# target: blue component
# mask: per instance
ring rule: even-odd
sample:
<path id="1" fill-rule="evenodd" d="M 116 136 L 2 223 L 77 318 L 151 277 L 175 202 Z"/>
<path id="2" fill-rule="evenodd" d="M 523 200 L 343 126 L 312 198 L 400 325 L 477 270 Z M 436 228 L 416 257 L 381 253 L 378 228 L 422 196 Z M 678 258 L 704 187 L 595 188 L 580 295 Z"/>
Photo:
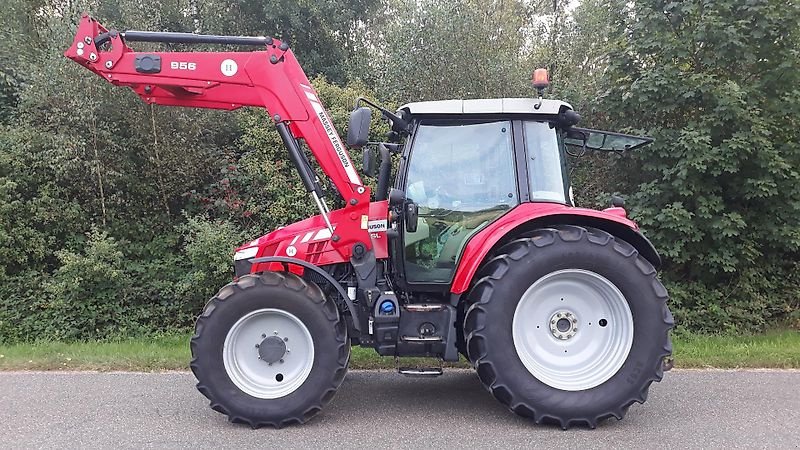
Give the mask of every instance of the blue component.
<path id="1" fill-rule="evenodd" d="M 393 301 L 390 300 L 386 300 L 381 303 L 380 307 L 380 311 L 382 314 L 389 315 L 393 314 L 395 311 L 395 305 Z"/>

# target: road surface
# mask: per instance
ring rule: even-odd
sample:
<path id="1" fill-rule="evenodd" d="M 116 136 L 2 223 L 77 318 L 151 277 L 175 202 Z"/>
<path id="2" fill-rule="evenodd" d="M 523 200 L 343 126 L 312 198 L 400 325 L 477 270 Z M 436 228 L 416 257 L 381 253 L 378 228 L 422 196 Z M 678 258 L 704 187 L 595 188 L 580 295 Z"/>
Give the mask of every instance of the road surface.
<path id="1" fill-rule="evenodd" d="M 648 403 L 633 406 L 624 421 L 606 420 L 596 430 L 580 429 L 563 430 L 549 426 L 537 426 L 505 410 L 482 387 L 472 371 L 452 370 L 437 379 L 406 378 L 393 372 L 350 372 L 336 397 L 321 414 L 303 426 L 256 430 L 228 423 L 223 416 L 208 409 L 206 400 L 194 388 L 194 377 L 189 373 L 0 373 L 0 448 L 296 448 L 508 448 L 725 448 L 798 448 L 800 444 L 800 371 L 672 371 L 662 383 L 652 385 Z"/>

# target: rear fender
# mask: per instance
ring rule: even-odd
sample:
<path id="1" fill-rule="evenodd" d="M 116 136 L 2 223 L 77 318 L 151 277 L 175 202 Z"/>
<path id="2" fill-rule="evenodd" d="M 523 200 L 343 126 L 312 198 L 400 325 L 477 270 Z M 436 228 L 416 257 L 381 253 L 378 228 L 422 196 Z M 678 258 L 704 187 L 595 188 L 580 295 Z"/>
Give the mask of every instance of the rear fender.
<path id="1" fill-rule="evenodd" d="M 602 211 L 571 207 L 559 204 L 527 203 L 516 207 L 472 237 L 467 243 L 461 256 L 451 287 L 451 294 L 461 294 L 468 290 L 477 271 L 486 259 L 492 255 L 494 251 L 503 245 L 530 230 L 557 225 L 573 225 L 600 229 L 630 244 L 658 270 L 661 266 L 661 259 L 651 242 L 640 232 L 635 222 L 627 218 L 623 208 L 612 208 Z"/>

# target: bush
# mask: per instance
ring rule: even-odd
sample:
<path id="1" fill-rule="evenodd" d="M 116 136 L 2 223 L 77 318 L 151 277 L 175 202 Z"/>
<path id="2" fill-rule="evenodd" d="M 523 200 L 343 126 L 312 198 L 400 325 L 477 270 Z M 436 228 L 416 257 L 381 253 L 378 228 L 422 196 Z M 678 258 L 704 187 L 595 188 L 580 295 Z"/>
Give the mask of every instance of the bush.
<path id="1" fill-rule="evenodd" d="M 90 234 L 82 252 L 63 250 L 56 253 L 61 266 L 50 277 L 33 271 L 14 277 L 4 284 L 3 299 L 7 303 L 0 314 L 0 331 L 3 336 L 27 340 L 80 339 L 99 338 L 139 331 L 128 312 L 128 301 L 132 280 L 124 269 L 124 259 L 116 241 L 105 233 L 94 230 Z"/>
<path id="2" fill-rule="evenodd" d="M 178 282 L 176 294 L 180 301 L 199 313 L 205 303 L 212 296 L 223 286 L 231 281 L 233 276 L 232 264 L 233 258 L 233 250 L 244 242 L 244 233 L 228 221 L 215 221 L 203 216 L 187 217 L 187 223 L 180 228 L 184 237 L 186 257 L 188 262 L 188 266 L 186 271 Z"/>
<path id="3" fill-rule="evenodd" d="M 796 261 L 781 265 L 776 264 L 768 268 L 752 268 L 729 278 L 728 282 L 713 286 L 697 281 L 674 279 L 672 274 L 666 274 L 665 284 L 670 294 L 671 300 L 670 305 L 679 329 L 713 333 L 730 333 L 763 331 L 766 327 L 777 322 L 785 322 L 790 326 L 800 326 L 800 299 L 797 295 L 796 288 L 800 282 L 800 265 Z"/>

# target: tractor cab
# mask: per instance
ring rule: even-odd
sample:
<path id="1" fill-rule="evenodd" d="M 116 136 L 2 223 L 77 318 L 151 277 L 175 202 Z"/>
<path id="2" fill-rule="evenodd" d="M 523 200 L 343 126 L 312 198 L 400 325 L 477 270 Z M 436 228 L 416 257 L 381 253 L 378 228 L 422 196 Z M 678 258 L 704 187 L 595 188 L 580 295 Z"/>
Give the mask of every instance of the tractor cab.
<path id="1" fill-rule="evenodd" d="M 469 238 L 482 228 L 523 202 L 536 201 L 569 204 L 569 189 L 562 141 L 552 121 L 556 121 L 560 112 L 571 109 L 568 104 L 554 100 L 510 99 L 455 100 L 413 103 L 402 106 L 400 110 L 411 119 L 411 133 L 407 140 L 395 187 L 405 192 L 406 200 L 416 205 L 418 212 L 415 224 L 405 228 L 402 239 L 406 282 L 412 285 L 437 284 L 448 285 L 452 280 L 461 250 Z"/>
<path id="2" fill-rule="evenodd" d="M 525 98 L 503 98 L 499 99 L 453 100 L 410 103 L 400 107 L 397 115 L 402 121 L 407 135 L 390 202 L 398 205 L 404 222 L 392 260 L 398 269 L 398 283 L 410 291 L 443 292 L 449 291 L 465 245 L 478 232 L 519 205 L 525 203 L 542 203 L 573 207 L 567 159 L 569 154 L 579 156 L 591 150 L 629 150 L 648 143 L 651 139 L 574 127 L 579 118 L 568 103 L 556 100 Z M 379 181 L 378 196 L 384 188 Z"/>

